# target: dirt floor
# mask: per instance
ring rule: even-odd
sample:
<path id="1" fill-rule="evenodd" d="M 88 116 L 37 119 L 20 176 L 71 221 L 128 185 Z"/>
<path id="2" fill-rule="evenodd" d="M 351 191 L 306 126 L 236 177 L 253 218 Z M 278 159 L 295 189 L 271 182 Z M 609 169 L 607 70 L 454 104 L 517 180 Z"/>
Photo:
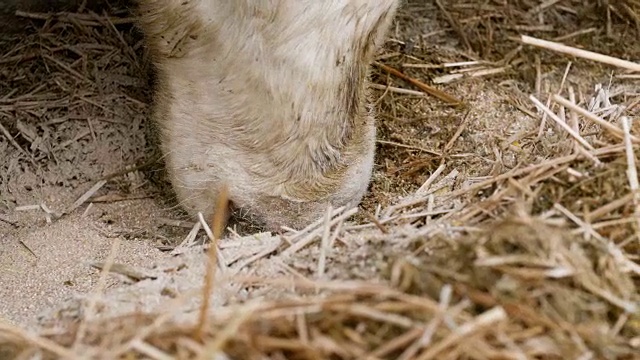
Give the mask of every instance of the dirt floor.
<path id="1" fill-rule="evenodd" d="M 340 315 L 342 311 L 384 323 L 371 332 L 361 322 L 335 340 L 330 329 L 342 320 L 317 320 L 315 328 L 302 331 L 298 316 L 289 317 L 291 328 L 263 324 L 246 331 L 295 335 L 322 348 L 322 358 L 412 359 L 424 347 L 423 358 L 435 358 L 448 348 L 448 358 L 523 358 L 632 358 L 640 348 L 638 204 L 634 199 L 630 160 L 639 154 L 634 140 L 625 151 L 621 117 L 636 120 L 640 111 L 639 73 L 519 43 L 519 33 L 560 42 L 623 59 L 640 60 L 639 26 L 630 14 L 637 2 L 603 11 L 598 2 L 562 1 L 537 9 L 531 0 L 502 4 L 406 0 L 372 72 L 372 96 L 379 111 L 377 157 L 371 188 L 357 213 L 336 213 L 303 230 L 278 236 L 258 231 L 238 217 L 218 243 L 218 270 L 210 313 L 232 319 L 240 303 L 255 311 L 262 301 L 309 301 L 322 293 L 334 302 L 316 305 Z M 137 312 L 160 313 L 171 308 L 168 318 L 185 325 L 196 320 L 202 301 L 198 296 L 207 272 L 206 233 L 176 206 L 164 179 L 149 118 L 153 78 L 141 37 L 125 7 L 106 6 L 58 13 L 19 12 L 16 19 L 27 27 L 23 32 L 0 34 L 0 286 L 0 346 L 4 330 L 17 326 L 8 338 L 58 354 L 71 354 L 20 331 L 33 330 L 66 346 L 85 336 L 88 344 L 100 344 L 100 331 L 85 326 L 98 318 L 109 319 Z M 412 330 L 418 320 L 405 312 L 397 316 L 391 301 L 364 309 L 380 289 L 407 292 L 402 306 L 419 303 L 430 312 L 450 305 L 451 312 L 434 322 L 430 340 Z M 463 347 L 454 335 L 462 322 L 487 328 L 508 318 L 511 322 L 490 335 L 476 335 Z M 557 93 L 589 110 L 573 126 L 573 112 L 548 99 Z M 364 308 L 338 307 L 353 292 Z M 616 130 L 585 120 L 592 113 L 613 123 Z M 295 350 L 277 342 L 252 343 L 250 347 Z M 538 110 L 530 96 L 552 109 L 553 117 Z M 398 327 L 407 333 L 380 345 Z M 578 138 L 568 135 L 567 126 L 578 130 Z M 421 84 L 437 87 L 435 96 Z M 68 337 L 69 327 L 82 335 Z M 243 353 L 233 346 L 227 354 Z M 562 127 L 552 117 L 568 121 Z"/>

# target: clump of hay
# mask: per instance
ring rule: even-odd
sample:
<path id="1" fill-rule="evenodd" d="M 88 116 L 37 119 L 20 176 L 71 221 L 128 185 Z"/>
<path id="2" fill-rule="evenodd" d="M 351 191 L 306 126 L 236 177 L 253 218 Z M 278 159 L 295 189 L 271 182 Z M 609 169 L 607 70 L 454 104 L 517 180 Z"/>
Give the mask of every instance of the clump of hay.
<path id="1" fill-rule="evenodd" d="M 84 320 L 54 334 L 36 334 L 0 322 L 0 355 L 7 357 L 181 359 L 185 358 L 284 359 L 634 359 L 640 351 L 640 264 L 640 203 L 636 165 L 639 139 L 633 119 L 640 109 L 635 74 L 617 71 L 609 86 L 584 91 L 584 83 L 566 80 L 573 72 L 603 71 L 590 57 L 571 64 L 552 50 L 535 49 L 507 39 L 522 33 L 553 32 L 549 40 L 568 39 L 593 51 L 617 55 L 584 36 L 628 27 L 636 32 L 638 2 L 630 0 L 607 5 L 585 1 L 549 1 L 542 3 L 524 0 L 501 5 L 451 1 L 432 4 L 464 45 L 479 57 L 462 62 L 463 55 L 457 50 L 430 48 L 423 39 L 412 45 L 394 38 L 379 59 L 373 85 L 382 112 L 381 153 L 388 162 L 387 179 L 377 179 L 373 186 L 390 205 L 366 211 L 374 213 L 357 225 L 346 223 L 342 212 L 301 231 L 282 235 L 291 242 L 271 258 L 278 260 L 310 257 L 319 275 L 333 272 L 332 279 L 309 280 L 304 274 L 285 279 L 221 275 L 212 283 L 233 282 L 247 287 L 288 288 L 284 296 L 272 299 L 258 297 L 243 303 L 210 309 L 212 316 L 188 322 L 170 307 L 158 314 L 129 314 L 114 318 Z M 515 86 L 504 91 L 504 101 L 539 123 L 539 128 L 523 130 L 494 147 L 468 149 L 456 142 L 470 131 L 466 114 L 459 123 L 441 121 L 445 136 L 421 140 L 401 132 L 399 122 L 420 119 L 421 112 L 450 120 L 454 113 L 472 114 L 462 97 L 429 86 L 495 77 Z M 467 153 L 484 151 L 518 159 L 512 166 L 496 160 L 488 166 Z M 377 275 L 376 279 L 350 279 L 348 272 L 359 263 Z M 452 105 L 425 105 L 425 91 Z M 421 2 L 409 2 L 399 19 L 406 18 Z M 637 55 L 640 44 L 630 44 L 624 51 Z M 197 293 L 174 298 L 176 304 Z M 397 191 L 390 183 L 402 184 L 404 191 Z M 403 27 L 401 34 L 411 34 L 412 29 Z"/>
<path id="2" fill-rule="evenodd" d="M 57 357 L 99 355 L 103 358 L 147 358 L 156 359 L 213 357 L 243 359 L 277 358 L 298 359 L 334 358 L 351 359 L 380 358 L 399 359 L 482 358 L 524 359 L 529 358 L 563 359 L 568 358 L 631 359 L 637 354 L 640 338 L 639 296 L 637 284 L 638 269 L 611 244 L 577 235 L 557 225 L 555 219 L 532 218 L 524 213 L 516 213 L 511 218 L 495 222 L 455 240 L 441 236 L 429 241 L 430 252 L 418 251 L 403 254 L 389 265 L 387 285 L 357 281 L 331 282 L 286 281 L 240 278 L 231 280 L 266 286 L 295 286 L 297 290 L 322 289 L 323 296 L 304 296 L 278 300 L 257 300 L 217 310 L 205 331 L 197 335 L 193 324 L 173 323 L 171 313 L 152 315 L 131 315 L 94 322 L 87 325 L 81 346 L 72 350 L 77 327 L 62 335 L 39 337 L 5 325 L 0 329 L 1 339 L 28 354 L 44 351 Z M 421 247 L 423 240 L 415 240 L 414 246 Z"/>

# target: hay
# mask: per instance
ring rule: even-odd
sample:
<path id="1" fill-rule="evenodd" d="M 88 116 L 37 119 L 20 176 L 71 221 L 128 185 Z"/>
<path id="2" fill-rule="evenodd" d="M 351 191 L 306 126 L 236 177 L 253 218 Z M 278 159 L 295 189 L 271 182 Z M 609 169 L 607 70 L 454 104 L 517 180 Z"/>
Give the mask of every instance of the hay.
<path id="1" fill-rule="evenodd" d="M 517 40 L 523 33 L 627 60 L 640 58 L 638 1 L 626 0 L 604 6 L 595 1 L 560 1 L 469 2 L 461 1 L 406 2 L 371 80 L 380 114 L 378 163 L 372 189 L 355 221 L 346 222 L 353 213 L 337 209 L 302 231 L 284 233 L 285 248 L 258 254 L 291 269 L 292 277 L 277 279 L 231 272 L 217 273 L 212 292 L 231 282 L 243 288 L 282 289 L 271 296 L 257 296 L 240 303 L 210 308 L 211 317 L 191 321 L 177 312 L 177 304 L 202 294 L 182 294 L 162 312 L 87 319 L 54 334 L 36 334 L 0 321 L 0 357 L 44 358 L 256 359 L 635 359 L 640 352 L 640 203 L 637 174 L 638 135 L 636 120 L 640 111 L 639 87 L 630 73 L 583 59 L 569 58 L 552 51 L 521 45 Z M 27 73 L 25 67 L 58 69 L 52 81 L 81 93 L 96 91 L 90 64 L 95 62 L 121 68 L 128 74 L 140 71 L 139 49 L 129 47 L 121 34 L 131 30 L 113 27 L 121 20 L 79 14 L 56 16 L 30 16 L 48 24 L 6 52 L 0 63 L 13 65 L 9 71 Z M 0 115 L 49 110 L 45 124 L 54 122 L 59 104 L 88 103 L 83 95 L 72 101 L 32 84 L 27 97 L 0 99 Z M 485 116 L 493 125 L 482 127 L 482 90 L 462 92 L 463 85 L 480 81 L 494 81 L 502 104 L 518 109 L 523 118 L 502 119 Z M 30 143 L 7 141 L 25 160 L 44 161 Z M 27 139 L 30 132 L 16 124 L 3 127 L 5 136 L 20 132 Z M 93 102 L 94 107 L 110 112 L 113 105 Z M 76 45 L 71 51 L 66 44 L 93 44 L 90 51 Z M 303 263 L 308 272 L 294 270 L 293 261 Z M 88 67 L 78 66 L 76 54 Z M 431 83 L 447 84 L 433 90 Z M 534 126 L 518 123 L 527 118 Z M 456 34 L 445 38 L 442 30 Z M 428 31 L 439 20 L 441 27 Z"/>

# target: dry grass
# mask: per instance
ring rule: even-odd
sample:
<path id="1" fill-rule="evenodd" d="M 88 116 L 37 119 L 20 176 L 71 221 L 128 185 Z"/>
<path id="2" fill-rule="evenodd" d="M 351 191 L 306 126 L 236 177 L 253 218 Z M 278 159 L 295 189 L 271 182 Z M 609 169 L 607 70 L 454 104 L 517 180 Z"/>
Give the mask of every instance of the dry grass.
<path id="1" fill-rule="evenodd" d="M 278 279 L 219 272 L 209 286 L 225 281 L 251 288 L 284 288 L 288 295 L 273 299 L 257 297 L 246 302 L 212 309 L 211 317 L 191 323 L 182 321 L 171 305 L 160 314 L 128 314 L 120 317 L 81 322 L 57 334 L 35 334 L 0 322 L 0 355 L 44 358 L 206 359 L 635 359 L 640 352 L 640 203 L 637 173 L 638 136 L 636 121 L 640 110 L 640 90 L 636 74 L 586 58 L 574 58 L 520 43 L 520 34 L 545 39 L 621 59 L 636 60 L 640 57 L 640 3 L 635 0 L 617 1 L 605 7 L 596 1 L 546 1 L 478 2 L 437 0 L 425 6 L 421 0 L 406 3 L 373 77 L 375 98 L 380 112 L 378 163 L 374 183 L 356 223 L 346 221 L 354 213 L 336 209 L 303 231 L 283 234 L 286 245 L 270 258 L 275 262 L 312 257 L 314 273 Z M 129 47 L 118 29 L 104 17 L 66 14 L 6 52 L 0 63 L 13 65 L 7 71 L 29 74 L 28 68 L 56 68 L 57 74 L 48 86 L 74 87 L 75 98 L 56 97 L 36 85 L 19 99 L 11 94 L 0 99 L 0 116 L 47 112 L 53 118 L 59 105 L 90 104 L 82 93 L 92 93 L 95 80 L 92 63 L 119 65 L 126 72 L 137 72 L 139 49 Z M 502 106 L 509 106 L 535 126 L 517 125 L 517 118 L 499 119 L 480 106 L 485 98 L 468 83 L 491 82 Z M 15 124 L 3 128 L 6 137 L 20 139 L 3 143 L 37 164 L 45 156 L 24 140 L 30 132 Z M 108 112 L 115 108 L 103 99 L 91 105 Z M 356 267 L 367 268 L 365 275 L 351 276 Z M 183 294 L 176 303 L 198 294 Z"/>

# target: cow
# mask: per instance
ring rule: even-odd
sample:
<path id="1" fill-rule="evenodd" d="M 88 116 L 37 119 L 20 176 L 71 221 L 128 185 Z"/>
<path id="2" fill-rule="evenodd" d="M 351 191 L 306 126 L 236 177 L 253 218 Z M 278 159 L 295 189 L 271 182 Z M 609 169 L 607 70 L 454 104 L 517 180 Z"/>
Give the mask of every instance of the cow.
<path id="1" fill-rule="evenodd" d="M 190 214 L 202 213 L 207 218 L 212 216 L 220 189 L 225 187 L 233 208 L 246 210 L 254 220 L 270 229 L 278 229 L 282 226 L 300 228 L 323 216 L 329 206 L 351 208 L 359 204 L 369 184 L 373 167 L 376 132 L 372 107 L 367 88 L 368 73 L 375 54 L 382 44 L 398 6 L 398 0 L 137 0 L 140 24 L 157 76 L 154 98 L 153 119 L 158 124 L 160 141 L 168 176 L 180 204 Z"/>

